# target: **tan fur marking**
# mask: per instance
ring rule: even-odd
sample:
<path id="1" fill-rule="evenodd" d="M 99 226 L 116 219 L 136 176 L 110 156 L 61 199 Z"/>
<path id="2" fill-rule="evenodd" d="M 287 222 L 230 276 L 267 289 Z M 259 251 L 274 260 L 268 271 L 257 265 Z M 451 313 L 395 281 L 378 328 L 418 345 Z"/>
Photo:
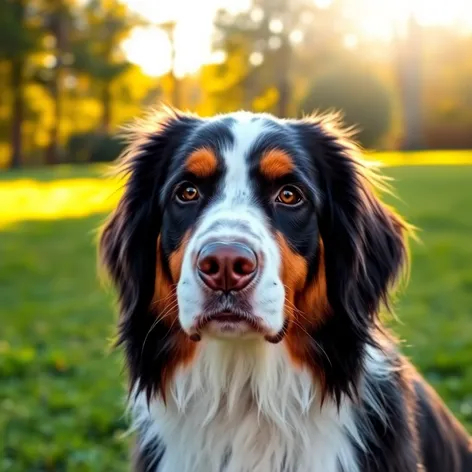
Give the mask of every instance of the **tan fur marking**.
<path id="1" fill-rule="evenodd" d="M 290 247 L 288 243 L 282 234 L 279 231 L 276 236 L 281 256 L 282 264 L 281 273 L 281 277 L 288 295 L 292 298 L 297 290 L 298 291 L 302 289 L 304 285 L 307 273 L 307 264 L 305 259 L 300 255 L 294 252 Z"/>
<path id="2" fill-rule="evenodd" d="M 182 262 L 190 235 L 188 231 L 184 236 L 178 248 L 170 255 L 169 264 L 172 280 L 171 284 L 167 279 L 162 269 L 161 252 L 161 238 L 159 234 L 157 241 L 157 251 L 156 270 L 155 287 L 153 303 L 157 308 L 163 319 L 172 323 L 176 321 L 178 314 L 178 310 L 176 292 L 176 285 L 180 277 Z"/>
<path id="3" fill-rule="evenodd" d="M 172 280 L 170 284 L 162 271 L 161 250 L 161 238 L 159 234 L 157 241 L 157 252 L 156 269 L 155 290 L 152 304 L 157 308 L 157 315 L 160 316 L 169 329 L 168 337 L 173 339 L 172 344 L 174 347 L 175 352 L 169 359 L 168 363 L 162 372 L 161 380 L 163 387 L 160 392 L 165 402 L 170 383 L 177 368 L 187 365 L 192 362 L 195 356 L 197 347 L 196 343 L 190 340 L 188 336 L 182 329 L 178 320 L 178 306 L 176 292 L 176 285 L 180 276 L 182 263 L 185 250 L 191 233 L 187 232 L 184 236 L 181 243 L 177 249 L 170 257 L 169 263 Z"/>
<path id="4" fill-rule="evenodd" d="M 282 270 L 281 277 L 286 289 L 285 315 L 291 320 L 284 341 L 293 362 L 299 366 L 304 365 L 316 370 L 311 357 L 310 350 L 311 339 L 309 333 L 325 316 L 329 316 L 329 305 L 327 299 L 324 254 L 324 247 L 322 241 L 319 242 L 319 262 L 318 271 L 314 279 L 310 284 L 306 286 L 306 280 L 308 269 L 305 259 L 292 250 L 283 236 L 278 232 L 277 238 L 282 260 Z M 321 381 L 322 372 L 316 371 L 314 375 Z"/>
<path id="5" fill-rule="evenodd" d="M 170 270 L 172 278 L 173 283 L 177 284 L 180 278 L 183 260 L 190 236 L 189 230 L 184 236 L 176 251 L 175 251 L 170 255 L 169 262 Z"/>
<path id="6" fill-rule="evenodd" d="M 294 169 L 294 164 L 291 156 L 284 151 L 278 149 L 274 149 L 265 153 L 262 157 L 260 163 L 260 171 L 267 179 L 272 180 L 280 178 L 290 173 Z"/>
<path id="7" fill-rule="evenodd" d="M 157 311 L 162 318 L 164 322 L 170 326 L 176 319 L 178 315 L 176 292 L 175 287 L 167 279 L 162 268 L 163 266 L 161 258 L 161 239 L 159 234 L 157 242 L 157 254 L 156 267 L 155 288 L 153 300 L 152 304 L 157 308 Z"/>
<path id="8" fill-rule="evenodd" d="M 317 319 L 323 318 L 329 310 L 327 297 L 326 274 L 325 270 L 324 249 L 323 241 L 320 238 L 318 247 L 319 255 L 319 262 L 317 274 L 312 282 L 301 292 L 296 297 L 296 305 L 301 311 L 305 312 L 310 311 L 315 314 Z"/>
<path id="9" fill-rule="evenodd" d="M 185 165 L 186 169 L 197 177 L 202 177 L 200 178 L 208 177 L 215 173 L 217 169 L 218 162 L 216 157 L 213 151 L 207 148 L 199 148 L 191 153 L 187 159 Z"/>

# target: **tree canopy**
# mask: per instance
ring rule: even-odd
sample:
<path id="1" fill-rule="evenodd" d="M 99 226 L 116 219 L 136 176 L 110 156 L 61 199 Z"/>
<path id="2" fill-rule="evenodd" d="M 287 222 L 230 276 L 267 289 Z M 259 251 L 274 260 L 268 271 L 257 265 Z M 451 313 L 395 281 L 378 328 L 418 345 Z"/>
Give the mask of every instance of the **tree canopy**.
<path id="1" fill-rule="evenodd" d="M 213 49 L 215 60 L 202 65 L 198 71 L 178 78 L 174 69 L 158 77 L 148 76 L 125 55 L 123 44 L 137 28 L 159 28 L 168 35 L 173 57 L 192 53 L 182 49 L 175 34 L 179 26 L 178 18 L 154 25 L 131 10 L 125 0 L 0 0 L 0 167 L 28 164 L 67 162 L 76 159 L 97 159 L 97 152 L 71 152 L 90 137 L 89 144 L 106 143 L 119 126 L 140 114 L 144 107 L 164 102 L 207 115 L 245 108 L 287 117 L 324 109 L 341 110 L 348 124 L 360 128 L 360 139 L 365 146 L 414 148 L 423 146 L 456 147 L 472 146 L 472 106 L 472 31 L 460 32 L 449 28 L 420 26 L 412 20 L 400 36 L 382 40 L 369 36 L 362 25 L 371 0 L 251 0 L 246 10 L 217 12 L 214 18 Z M 146 44 L 147 54 L 157 62 L 166 55 L 153 44 Z"/>

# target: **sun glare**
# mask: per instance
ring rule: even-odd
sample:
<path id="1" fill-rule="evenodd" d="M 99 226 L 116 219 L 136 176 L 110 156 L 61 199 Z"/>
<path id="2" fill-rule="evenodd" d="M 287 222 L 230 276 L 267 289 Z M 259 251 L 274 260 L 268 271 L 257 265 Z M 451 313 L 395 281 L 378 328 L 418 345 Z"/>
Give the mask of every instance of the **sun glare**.
<path id="1" fill-rule="evenodd" d="M 124 44 L 124 50 L 131 61 L 141 66 L 145 73 L 152 76 L 158 76 L 168 72 L 171 62 L 171 56 L 169 38 L 157 25 L 168 21 L 176 21 L 175 38 L 175 71 L 178 76 L 196 72 L 203 64 L 212 62 L 214 57 L 211 50 L 212 34 L 212 24 L 215 13 L 220 8 L 235 12 L 247 10 L 251 4 L 251 0 L 207 0 L 200 2 L 192 0 L 175 0 L 168 2 L 159 2 L 155 0 L 126 0 L 131 9 L 137 12 L 150 22 L 152 26 L 136 28 Z M 359 0 L 353 3 L 353 20 L 356 24 L 359 35 L 388 40 L 395 31 L 400 31 L 405 26 L 407 19 L 413 16 L 421 25 L 436 25 L 472 29 L 472 0 Z M 314 4 L 320 8 L 328 8 L 334 0 L 313 0 Z M 275 22 L 270 28 L 280 32 L 284 25 Z M 354 34 L 350 41 L 346 40 L 346 47 L 354 47 Z"/>
<path id="2" fill-rule="evenodd" d="M 207 0 L 200 2 L 192 0 L 174 0 L 167 2 L 161 2 L 154 0 L 126 0 L 130 8 L 138 13 L 151 23 L 151 26 L 136 28 L 124 44 L 124 50 L 130 60 L 143 68 L 144 72 L 152 76 L 158 76 L 168 72 L 171 64 L 171 55 L 169 39 L 166 34 L 158 28 L 158 24 L 170 21 L 176 21 L 175 36 L 175 71 L 177 76 L 196 72 L 203 64 L 212 62 L 215 56 L 212 52 L 212 40 L 213 20 L 217 10 L 221 8 L 233 12 L 247 10 L 251 4 L 251 0 Z"/>

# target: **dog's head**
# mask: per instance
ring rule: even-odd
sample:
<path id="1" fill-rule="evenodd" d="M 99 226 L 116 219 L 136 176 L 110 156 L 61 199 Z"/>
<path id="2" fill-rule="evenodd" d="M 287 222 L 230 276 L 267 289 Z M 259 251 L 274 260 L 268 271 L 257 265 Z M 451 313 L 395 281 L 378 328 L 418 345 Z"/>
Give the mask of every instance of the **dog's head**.
<path id="1" fill-rule="evenodd" d="M 301 120 L 280 120 L 270 116 L 242 112 L 208 119 L 171 111 L 152 115 L 131 130 L 129 147 L 121 160 L 128 177 L 123 197 L 103 230 L 100 242 L 101 258 L 118 290 L 121 304 L 120 341 L 125 345 L 133 386 L 149 395 L 159 391 L 163 396 L 176 367 L 192 362 L 196 351 L 211 339 L 243 344 L 245 339 L 263 343 L 279 343 L 296 367 L 309 367 L 327 393 L 338 399 L 342 393 L 352 394 L 366 345 L 374 342 L 372 337 L 380 304 L 387 301 L 388 289 L 398 276 L 406 257 L 404 238 L 405 223 L 378 199 L 370 171 L 359 158 L 357 149 L 329 118 L 309 118 Z"/>

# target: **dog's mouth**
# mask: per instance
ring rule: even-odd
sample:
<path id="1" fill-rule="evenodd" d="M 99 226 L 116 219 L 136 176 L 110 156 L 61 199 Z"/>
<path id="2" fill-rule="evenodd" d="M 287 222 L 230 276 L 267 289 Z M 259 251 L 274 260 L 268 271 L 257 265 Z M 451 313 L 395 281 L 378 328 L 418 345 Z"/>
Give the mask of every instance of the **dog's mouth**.
<path id="1" fill-rule="evenodd" d="M 190 335 L 190 339 L 196 342 L 201 341 L 203 333 L 211 336 L 223 338 L 258 337 L 263 337 L 267 341 L 275 344 L 280 342 L 285 335 L 287 327 L 287 322 L 285 322 L 283 328 L 277 333 L 270 332 L 261 318 L 247 313 L 236 312 L 231 310 L 225 310 L 216 312 L 203 314 L 199 318 Z"/>

